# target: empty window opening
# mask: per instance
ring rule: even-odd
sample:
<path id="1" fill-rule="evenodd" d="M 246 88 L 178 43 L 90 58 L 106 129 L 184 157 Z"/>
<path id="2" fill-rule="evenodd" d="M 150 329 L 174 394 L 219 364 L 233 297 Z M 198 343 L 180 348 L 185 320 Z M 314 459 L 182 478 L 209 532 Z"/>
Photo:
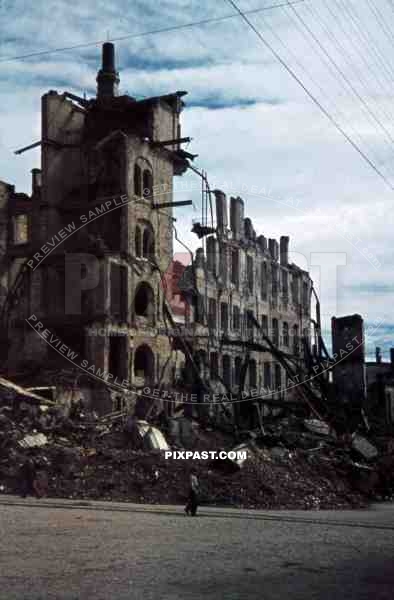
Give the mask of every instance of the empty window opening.
<path id="1" fill-rule="evenodd" d="M 134 191 L 135 195 L 140 196 L 142 196 L 142 174 L 140 166 L 137 163 L 134 168 Z"/>
<path id="2" fill-rule="evenodd" d="M 142 253 L 142 257 L 153 259 L 154 257 L 154 236 L 153 229 L 148 225 L 144 230 L 143 234 Z"/>
<path id="3" fill-rule="evenodd" d="M 228 304 L 222 302 L 220 307 L 221 309 L 221 317 L 220 322 L 221 326 L 221 330 L 225 332 L 228 330 Z"/>
<path id="4" fill-rule="evenodd" d="M 292 285 L 292 295 L 294 305 L 299 303 L 299 280 L 298 276 L 294 275 L 293 274 Z"/>
<path id="5" fill-rule="evenodd" d="M 111 313 L 116 317 L 122 320 L 127 320 L 128 295 L 127 292 L 128 274 L 128 270 L 126 266 L 115 264 L 117 263 L 111 263 L 110 279 L 111 301 Z"/>
<path id="6" fill-rule="evenodd" d="M 242 362 L 242 358 L 238 357 L 235 358 L 234 369 L 234 381 L 235 385 L 240 385 L 241 378 Z"/>
<path id="7" fill-rule="evenodd" d="M 230 356 L 226 355 L 224 355 L 222 359 L 222 366 L 223 380 L 225 384 L 229 387 L 231 386 L 231 360 Z"/>
<path id="8" fill-rule="evenodd" d="M 254 286 L 254 269 L 253 258 L 249 256 L 247 256 L 247 285 L 249 293 L 253 294 Z"/>
<path id="9" fill-rule="evenodd" d="M 282 333 L 283 337 L 283 345 L 287 347 L 289 346 L 289 327 L 287 322 L 284 322 L 283 325 L 283 329 Z"/>
<path id="10" fill-rule="evenodd" d="M 193 297 L 193 305 L 195 309 L 195 321 L 199 323 L 203 324 L 205 320 L 205 310 L 204 297 L 197 290 L 195 294 Z"/>
<path id="11" fill-rule="evenodd" d="M 299 334 L 298 325 L 295 325 L 294 324 L 292 334 L 293 332 L 293 353 L 296 355 L 300 354 L 299 353 Z"/>
<path id="12" fill-rule="evenodd" d="M 278 269 L 277 265 L 272 265 L 272 293 L 273 299 L 276 299 L 278 294 Z"/>
<path id="13" fill-rule="evenodd" d="M 210 298 L 208 302 L 208 327 L 210 327 L 214 329 L 216 329 L 217 323 L 216 310 L 217 312 L 217 303 L 215 299 Z"/>
<path id="14" fill-rule="evenodd" d="M 264 365 L 264 385 L 266 388 L 270 388 L 271 386 L 271 365 L 269 362 L 265 362 Z"/>
<path id="15" fill-rule="evenodd" d="M 134 354 L 134 376 L 144 380 L 145 383 L 153 381 L 154 377 L 154 356 L 152 351 L 149 346 L 144 344 L 137 348 Z"/>
<path id="16" fill-rule="evenodd" d="M 108 369 L 110 374 L 119 379 L 119 381 L 126 380 L 128 379 L 128 368 L 127 337 L 117 335 L 109 337 L 109 362 Z"/>
<path id="17" fill-rule="evenodd" d="M 142 253 L 142 249 L 141 230 L 140 228 L 137 224 L 135 232 L 135 253 L 137 257 L 141 257 Z"/>
<path id="18" fill-rule="evenodd" d="M 268 336 L 268 319 L 267 315 L 262 315 L 261 319 L 261 323 L 262 331 L 265 336 Z"/>
<path id="19" fill-rule="evenodd" d="M 240 309 L 238 306 L 234 306 L 233 309 L 233 327 L 234 331 L 239 331 L 240 329 Z"/>
<path id="20" fill-rule="evenodd" d="M 255 321 L 254 312 L 251 310 L 247 310 L 246 313 L 246 334 L 248 338 L 253 337 L 254 329 L 254 319 Z"/>
<path id="21" fill-rule="evenodd" d="M 287 299 L 288 295 L 288 273 L 286 270 L 282 270 L 282 293 L 285 299 Z"/>
<path id="22" fill-rule="evenodd" d="M 249 363 L 249 385 L 251 389 L 256 389 L 257 385 L 257 370 L 256 361 L 252 358 Z"/>
<path id="23" fill-rule="evenodd" d="M 143 172 L 143 195 L 145 198 L 152 199 L 153 195 L 153 177 L 151 172 L 147 169 L 146 168 Z"/>
<path id="24" fill-rule="evenodd" d="M 210 354 L 210 376 L 211 380 L 213 380 L 217 379 L 219 373 L 218 372 L 219 370 L 218 355 L 215 351 Z"/>
<path id="25" fill-rule="evenodd" d="M 231 282 L 238 287 L 239 283 L 239 253 L 237 249 L 233 249 L 231 254 L 232 258 L 231 271 Z"/>
<path id="26" fill-rule="evenodd" d="M 143 317 L 149 320 L 153 325 L 154 317 L 154 295 L 151 287 L 146 283 L 142 283 L 137 289 L 134 303 L 136 316 Z"/>
<path id="27" fill-rule="evenodd" d="M 279 326 L 278 319 L 274 318 L 273 320 L 272 318 L 272 339 L 273 343 L 275 346 L 279 346 Z"/>
<path id="28" fill-rule="evenodd" d="M 267 300 L 268 279 L 268 269 L 267 264 L 268 263 L 264 262 L 261 265 L 261 296 L 262 300 Z"/>

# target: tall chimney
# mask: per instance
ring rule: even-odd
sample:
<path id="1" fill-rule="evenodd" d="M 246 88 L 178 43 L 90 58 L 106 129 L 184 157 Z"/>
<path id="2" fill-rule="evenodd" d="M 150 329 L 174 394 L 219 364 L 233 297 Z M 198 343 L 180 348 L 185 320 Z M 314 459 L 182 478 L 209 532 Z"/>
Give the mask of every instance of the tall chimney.
<path id="1" fill-rule="evenodd" d="M 110 42 L 103 43 L 102 52 L 102 67 L 99 71 L 96 79 L 97 83 L 97 98 L 108 98 L 117 96 L 118 92 L 119 79 L 119 75 L 115 67 L 115 46 Z"/>
<path id="2" fill-rule="evenodd" d="M 227 205 L 227 199 L 225 193 L 220 190 L 214 190 L 213 192 L 215 196 L 216 204 L 216 212 L 217 228 L 220 233 L 224 233 L 228 226 Z"/>
<path id="3" fill-rule="evenodd" d="M 274 261 L 278 261 L 279 255 L 279 245 L 276 239 L 271 239 L 270 237 L 268 245 L 269 251 L 271 256 Z"/>
<path id="4" fill-rule="evenodd" d="M 239 197 L 230 197 L 230 226 L 233 233 L 233 238 L 237 240 L 242 239 L 244 234 L 244 204 L 243 200 Z"/>
<path id="5" fill-rule="evenodd" d="M 253 226 L 252 222 L 250 218 L 245 218 L 244 221 L 244 232 L 245 238 L 249 240 L 253 240 Z"/>
<path id="6" fill-rule="evenodd" d="M 280 239 L 280 261 L 281 265 L 287 266 L 289 261 L 289 237 L 287 236 L 281 236 Z"/>
<path id="7" fill-rule="evenodd" d="M 42 173 L 40 169 L 36 168 L 31 169 L 32 179 L 32 192 L 33 194 L 40 190 L 41 186 Z"/>
<path id="8" fill-rule="evenodd" d="M 258 236 L 257 241 L 259 245 L 262 252 L 266 252 L 267 250 L 267 240 L 264 235 L 259 235 L 259 238 Z"/>

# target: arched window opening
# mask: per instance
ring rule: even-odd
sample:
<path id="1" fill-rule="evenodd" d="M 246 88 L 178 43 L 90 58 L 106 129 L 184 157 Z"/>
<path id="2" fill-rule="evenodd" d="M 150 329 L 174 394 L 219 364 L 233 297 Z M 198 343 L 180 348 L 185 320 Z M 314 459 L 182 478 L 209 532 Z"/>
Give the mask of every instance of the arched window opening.
<path id="1" fill-rule="evenodd" d="M 153 324 L 154 318 L 154 295 L 151 287 L 147 283 L 142 283 L 138 288 L 136 292 L 135 299 L 134 303 L 135 315 L 139 317 L 143 317 Z"/>
<path id="2" fill-rule="evenodd" d="M 252 390 L 255 390 L 257 386 L 257 369 L 256 362 L 253 358 L 249 363 L 249 385 Z"/>
<path id="3" fill-rule="evenodd" d="M 237 357 L 235 358 L 234 371 L 234 381 L 235 385 L 240 385 L 241 379 L 242 359 L 243 358 Z"/>
<path id="4" fill-rule="evenodd" d="M 135 352 L 134 357 L 134 376 L 144 380 L 145 383 L 153 381 L 154 377 L 154 356 L 152 351 L 149 346 L 144 344 L 138 347 Z"/>
<path id="5" fill-rule="evenodd" d="M 143 195 L 145 198 L 152 199 L 153 195 L 153 177 L 151 172 L 147 169 L 146 168 L 143 172 Z"/>
<path id="6" fill-rule="evenodd" d="M 137 164 L 135 164 L 134 171 L 134 191 L 135 195 L 140 196 L 142 196 L 142 174 L 140 166 Z"/>
<path id="7" fill-rule="evenodd" d="M 154 244 L 154 234 L 152 228 L 148 225 L 144 230 L 143 234 L 142 253 L 142 257 L 154 259 L 155 242 Z"/>

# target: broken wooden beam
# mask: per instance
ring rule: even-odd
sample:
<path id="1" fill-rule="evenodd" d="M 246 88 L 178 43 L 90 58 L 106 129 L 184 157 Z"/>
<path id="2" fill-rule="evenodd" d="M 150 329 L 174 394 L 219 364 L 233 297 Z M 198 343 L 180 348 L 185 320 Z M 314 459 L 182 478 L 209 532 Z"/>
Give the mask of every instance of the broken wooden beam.
<path id="1" fill-rule="evenodd" d="M 156 209 L 169 207 L 186 206 L 192 205 L 192 200 L 188 200 L 186 201 L 170 202 L 155 204 L 152 205 L 152 209 Z"/>
<path id="2" fill-rule="evenodd" d="M 176 145 L 177 144 L 187 143 L 191 142 L 192 138 L 188 137 L 183 137 L 181 138 L 170 139 L 168 140 L 156 141 L 152 142 L 153 145 L 158 146 Z"/>

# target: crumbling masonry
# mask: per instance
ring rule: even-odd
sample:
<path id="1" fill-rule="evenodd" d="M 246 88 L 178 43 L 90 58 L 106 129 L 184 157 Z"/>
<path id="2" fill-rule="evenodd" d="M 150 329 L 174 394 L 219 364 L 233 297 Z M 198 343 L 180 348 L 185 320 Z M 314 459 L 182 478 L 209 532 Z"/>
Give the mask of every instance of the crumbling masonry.
<path id="1" fill-rule="evenodd" d="M 276 388 L 269 398 L 287 399 L 285 371 L 263 340 L 267 339 L 302 370 L 309 344 L 312 283 L 308 273 L 288 261 L 289 238 L 283 235 L 279 242 L 255 233 L 251 220 L 244 217 L 244 200 L 230 197 L 229 212 L 226 195 L 220 189 L 206 195 L 215 206 L 213 222 L 193 226 L 203 245 L 184 272 L 178 263 L 172 264 L 174 216 L 173 177 L 182 175 L 191 165 L 194 156 L 183 150 L 180 122 L 184 91 L 140 100 L 118 93 L 119 77 L 115 67 L 113 44 L 103 45 L 103 63 L 97 77 L 97 97 L 89 100 L 66 93 L 49 92 L 42 97 L 42 137 L 35 145 L 41 145 L 41 169 L 32 169 L 32 196 L 16 193 L 13 186 L 0 181 L 2 372 L 19 380 L 26 378 L 43 383 L 44 372 L 70 371 L 75 379 L 68 384 L 83 390 L 84 397 L 102 413 L 119 407 L 118 383 L 131 390 L 182 387 L 198 397 L 215 394 Z M 70 348 L 87 369 L 74 370 Z M 100 374 L 111 374 L 110 385 L 103 385 Z"/>

